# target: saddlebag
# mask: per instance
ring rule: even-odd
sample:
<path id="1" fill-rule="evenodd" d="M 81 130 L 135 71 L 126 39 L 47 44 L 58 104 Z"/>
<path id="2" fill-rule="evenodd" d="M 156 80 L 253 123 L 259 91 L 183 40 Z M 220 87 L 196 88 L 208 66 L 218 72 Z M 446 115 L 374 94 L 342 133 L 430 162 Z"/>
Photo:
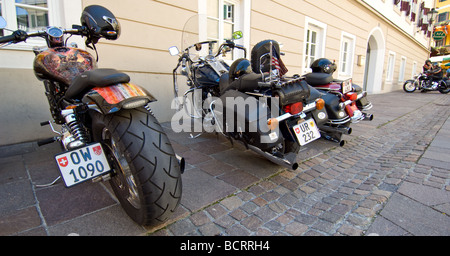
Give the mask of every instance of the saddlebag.
<path id="1" fill-rule="evenodd" d="M 278 95 L 279 97 L 281 107 L 299 102 L 302 102 L 308 98 L 309 98 L 310 94 L 310 88 L 306 82 L 307 81 L 301 80 L 293 80 L 295 81 L 285 83 L 279 88 L 274 91 L 274 95 Z"/>
<path id="2" fill-rule="evenodd" d="M 252 96 L 235 90 L 230 90 L 220 97 L 223 111 L 222 123 L 224 123 L 225 131 L 231 133 L 238 135 L 241 134 L 244 142 L 257 147 L 264 151 L 268 150 L 276 146 L 283 141 L 283 136 L 279 133 L 275 136 L 272 131 L 271 132 L 267 125 L 267 120 L 271 119 L 271 111 L 265 103 Z M 275 109 L 276 113 L 279 113 L 279 109 Z"/>

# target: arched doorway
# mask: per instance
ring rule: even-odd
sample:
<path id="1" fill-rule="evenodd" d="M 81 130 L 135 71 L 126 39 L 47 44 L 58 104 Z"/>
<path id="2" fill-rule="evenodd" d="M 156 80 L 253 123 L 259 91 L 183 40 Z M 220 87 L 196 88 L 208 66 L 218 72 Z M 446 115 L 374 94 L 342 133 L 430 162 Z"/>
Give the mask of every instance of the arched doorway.
<path id="1" fill-rule="evenodd" d="M 365 72 L 364 83 L 364 89 L 369 93 L 378 93 L 382 91 L 382 83 L 384 63 L 385 47 L 385 41 L 384 36 L 382 31 L 379 27 L 375 27 L 371 32 L 368 40 L 366 58 Z"/>

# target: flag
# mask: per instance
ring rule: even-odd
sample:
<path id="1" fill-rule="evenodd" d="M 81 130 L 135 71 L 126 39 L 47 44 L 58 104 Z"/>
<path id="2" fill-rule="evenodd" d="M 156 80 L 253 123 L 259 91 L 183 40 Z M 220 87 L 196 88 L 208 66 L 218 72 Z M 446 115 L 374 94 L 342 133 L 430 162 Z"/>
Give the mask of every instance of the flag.
<path id="1" fill-rule="evenodd" d="M 272 46 L 272 61 L 271 61 L 273 66 L 279 71 L 280 75 L 281 76 L 285 75 L 288 71 L 288 70 L 283 62 L 280 57 L 274 46 Z"/>

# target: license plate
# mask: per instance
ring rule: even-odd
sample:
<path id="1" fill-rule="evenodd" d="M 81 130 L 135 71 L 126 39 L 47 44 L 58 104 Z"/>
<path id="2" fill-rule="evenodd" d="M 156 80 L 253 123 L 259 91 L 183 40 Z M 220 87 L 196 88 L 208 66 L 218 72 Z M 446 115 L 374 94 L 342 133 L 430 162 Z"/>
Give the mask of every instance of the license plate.
<path id="1" fill-rule="evenodd" d="M 311 119 L 293 127 L 294 131 L 301 146 L 303 146 L 307 144 L 320 138 L 321 136 L 320 132 L 314 120 L 312 119 Z"/>
<path id="2" fill-rule="evenodd" d="M 70 187 L 104 174 L 111 170 L 104 151 L 100 143 L 97 143 L 78 149 L 55 156 L 56 161 L 66 186 L 66 187 Z"/>
<path id="3" fill-rule="evenodd" d="M 342 93 L 345 94 L 352 91 L 353 90 L 352 85 L 352 79 L 348 79 L 348 80 L 342 82 Z"/>

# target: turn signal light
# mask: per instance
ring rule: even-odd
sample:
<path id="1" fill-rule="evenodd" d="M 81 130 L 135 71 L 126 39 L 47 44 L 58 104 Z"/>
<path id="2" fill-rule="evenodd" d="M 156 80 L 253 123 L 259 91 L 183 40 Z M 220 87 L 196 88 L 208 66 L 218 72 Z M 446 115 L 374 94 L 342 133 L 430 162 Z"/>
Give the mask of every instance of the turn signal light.
<path id="1" fill-rule="evenodd" d="M 278 128 L 279 122 L 276 118 L 272 118 L 268 120 L 267 124 L 270 130 L 273 131 L 277 129 Z"/>
<path id="2" fill-rule="evenodd" d="M 322 110 L 325 106 L 325 101 L 321 98 L 317 100 L 316 101 L 316 109 L 318 110 Z"/>

